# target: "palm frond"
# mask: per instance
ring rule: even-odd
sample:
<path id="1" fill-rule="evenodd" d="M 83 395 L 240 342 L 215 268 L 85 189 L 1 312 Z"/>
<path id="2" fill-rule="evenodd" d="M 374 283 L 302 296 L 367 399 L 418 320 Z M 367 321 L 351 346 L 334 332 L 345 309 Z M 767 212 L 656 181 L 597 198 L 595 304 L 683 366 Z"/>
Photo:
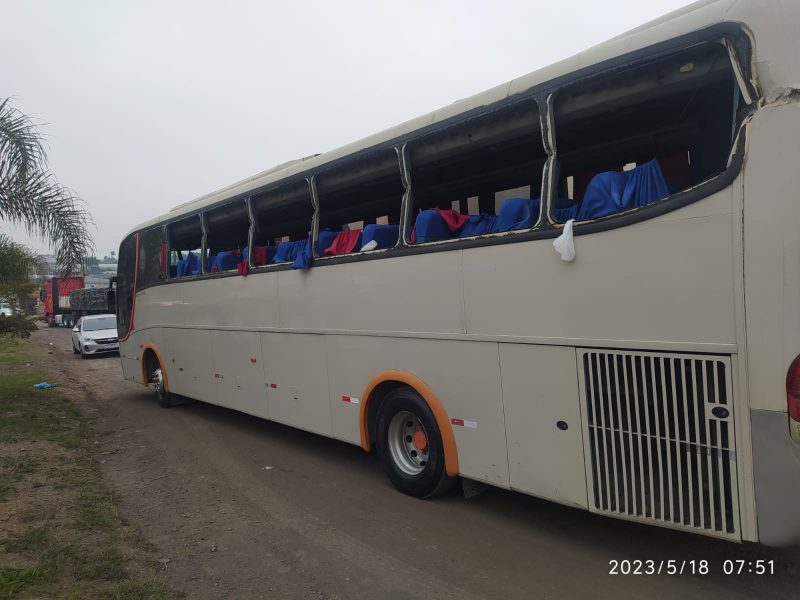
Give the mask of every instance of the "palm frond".
<path id="1" fill-rule="evenodd" d="M 0 286 L 9 285 L 21 285 L 30 282 L 32 274 L 43 274 L 46 267 L 41 257 L 25 246 L 13 240 L 7 234 L 0 234 Z"/>
<path id="2" fill-rule="evenodd" d="M 54 249 L 61 274 L 66 276 L 81 274 L 84 258 L 94 250 L 89 228 L 92 223 L 91 217 L 82 204 L 82 200 L 58 182 L 46 166 L 46 155 L 40 133 L 26 116 L 9 105 L 7 98 L 0 103 L 0 219 L 23 227 L 30 235 L 38 235 L 49 242 Z"/>

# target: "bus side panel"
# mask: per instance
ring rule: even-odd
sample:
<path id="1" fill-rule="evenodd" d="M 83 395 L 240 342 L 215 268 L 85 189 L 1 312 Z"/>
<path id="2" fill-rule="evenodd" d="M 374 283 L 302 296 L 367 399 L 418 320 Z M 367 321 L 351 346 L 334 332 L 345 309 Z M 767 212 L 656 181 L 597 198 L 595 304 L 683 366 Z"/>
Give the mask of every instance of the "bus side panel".
<path id="1" fill-rule="evenodd" d="M 142 383 L 141 364 L 139 360 L 141 351 L 138 344 L 135 340 L 136 336 L 132 335 L 127 341 L 120 343 L 120 360 L 124 379 L 135 382 Z"/>
<path id="2" fill-rule="evenodd" d="M 460 256 L 458 252 L 443 252 L 420 257 L 397 257 L 351 264 L 332 265 L 321 268 L 312 268 L 311 272 L 285 271 L 279 272 L 279 306 L 281 327 L 310 329 L 444 333 L 463 333 L 461 301 Z"/>
<path id="3" fill-rule="evenodd" d="M 168 326 L 182 323 L 182 298 L 185 287 L 181 285 L 157 285 L 138 292 L 136 296 L 136 305 L 134 319 L 134 326 L 150 327 L 157 326 Z"/>
<path id="4" fill-rule="evenodd" d="M 578 340 L 588 346 L 592 340 L 627 340 L 640 342 L 679 343 L 689 346 L 712 343 L 734 345 L 736 341 L 733 288 L 732 196 L 730 190 L 724 190 L 694 204 L 651 220 L 594 234 L 576 236 L 574 242 L 577 255 L 573 263 L 563 262 L 548 240 L 464 250 L 464 292 L 468 333 L 528 336 Z"/>
<path id="5" fill-rule="evenodd" d="M 504 487 L 509 485 L 504 413 L 500 377 L 498 345 L 494 343 L 354 336 L 328 336 L 330 391 L 336 437 L 358 443 L 358 409 L 342 401 L 342 396 L 361 394 L 371 379 L 385 370 L 401 370 L 415 375 L 427 384 L 440 400 L 449 418 L 464 425 L 453 425 L 457 447 L 460 471 L 463 476 Z"/>
<path id="6" fill-rule="evenodd" d="M 264 418 L 269 418 L 265 382 L 260 335 L 255 332 L 212 330 L 210 333 L 218 401 L 220 405 Z"/>
<path id="7" fill-rule="evenodd" d="M 171 392 L 209 403 L 218 403 L 211 346 L 211 331 L 179 328 L 164 328 L 159 331 L 157 344 L 166 363 L 170 393 Z"/>
<path id="8" fill-rule="evenodd" d="M 800 515 L 796 500 L 800 493 L 800 446 L 790 439 L 785 384 L 788 367 L 800 351 L 800 171 L 797 166 L 800 135 L 800 105 L 796 100 L 788 105 L 760 109 L 750 124 L 748 157 L 744 175 L 744 268 L 747 352 L 748 394 L 751 412 L 753 469 L 759 542 L 769 545 L 800 544 Z"/>
<path id="9" fill-rule="evenodd" d="M 276 306 L 278 273 L 266 273 L 245 277 L 237 276 L 216 278 L 179 284 L 183 289 L 183 324 L 189 326 L 212 327 L 231 327 L 243 329 L 251 329 L 255 327 L 278 327 Z"/>
<path id="10" fill-rule="evenodd" d="M 800 351 L 800 173 L 797 166 L 797 157 L 800 150 L 800 104 L 796 103 L 759 110 L 750 125 L 748 156 L 744 177 L 744 264 L 749 389 L 751 408 L 787 412 L 785 381 L 788 367 Z"/>
<path id="11" fill-rule="evenodd" d="M 587 491 L 578 385 L 576 377 L 576 357 L 574 348 L 515 344 L 500 344 L 503 400 L 507 427 L 510 479 L 512 488 L 562 503 L 587 508 Z"/>
<path id="12" fill-rule="evenodd" d="M 310 334 L 272 333 L 260 333 L 267 388 L 269 419 L 306 430 L 328 436 L 332 435 L 331 415 L 326 361 L 325 336 Z"/>

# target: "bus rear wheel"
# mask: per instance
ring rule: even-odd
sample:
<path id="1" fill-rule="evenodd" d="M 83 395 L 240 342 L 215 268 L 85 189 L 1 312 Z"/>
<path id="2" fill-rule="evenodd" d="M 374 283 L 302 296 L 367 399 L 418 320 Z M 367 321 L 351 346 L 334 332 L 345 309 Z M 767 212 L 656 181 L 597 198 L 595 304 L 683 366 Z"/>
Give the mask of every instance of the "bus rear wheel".
<path id="1" fill-rule="evenodd" d="M 381 406 L 377 422 L 376 436 L 378 457 L 384 471 L 398 490 L 414 497 L 429 497 L 446 492 L 456 480 L 445 472 L 444 450 L 440 432 L 434 416 L 427 403 L 411 388 L 398 388 L 388 395 Z"/>

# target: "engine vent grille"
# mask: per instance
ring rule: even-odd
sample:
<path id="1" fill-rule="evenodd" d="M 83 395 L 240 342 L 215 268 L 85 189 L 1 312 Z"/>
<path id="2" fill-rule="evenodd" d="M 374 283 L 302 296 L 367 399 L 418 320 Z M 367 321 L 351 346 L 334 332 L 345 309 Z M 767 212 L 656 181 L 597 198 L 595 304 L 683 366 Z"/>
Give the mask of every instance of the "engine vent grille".
<path id="1" fill-rule="evenodd" d="M 592 496 L 590 506 L 593 511 L 674 527 L 700 530 L 723 537 L 739 538 L 739 515 L 730 374 L 730 364 L 727 358 L 698 355 L 666 354 L 578 350 L 582 398 L 587 476 Z"/>

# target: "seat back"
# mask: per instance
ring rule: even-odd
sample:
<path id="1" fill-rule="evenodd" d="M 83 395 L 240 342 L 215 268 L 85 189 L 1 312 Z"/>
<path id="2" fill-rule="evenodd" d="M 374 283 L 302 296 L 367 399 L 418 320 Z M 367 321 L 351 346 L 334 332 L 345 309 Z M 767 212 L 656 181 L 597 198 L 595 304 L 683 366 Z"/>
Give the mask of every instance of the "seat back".
<path id="1" fill-rule="evenodd" d="M 364 227 L 361 248 L 374 240 L 377 244 L 376 249 L 395 247 L 399 236 L 399 225 L 385 224 L 369 224 Z"/>
<path id="2" fill-rule="evenodd" d="M 430 209 L 420 212 L 415 221 L 415 242 L 422 243 L 452 239 L 456 237 L 455 232 L 451 231 L 448 225 L 438 211 L 434 209 Z"/>
<path id="3" fill-rule="evenodd" d="M 185 261 L 185 269 L 184 276 L 193 275 L 198 274 L 200 270 L 200 261 L 199 256 L 192 252 L 189 252 Z"/>
<path id="4" fill-rule="evenodd" d="M 322 256 L 327 249 L 329 248 L 336 238 L 339 232 L 329 229 L 324 229 L 318 233 L 317 255 Z"/>
<path id="5" fill-rule="evenodd" d="M 240 253 L 237 251 L 225 251 L 217 254 L 215 264 L 217 271 L 222 271 L 233 270 L 237 268 L 237 264 L 241 261 Z"/>
<path id="6" fill-rule="evenodd" d="M 509 198 L 501 205 L 494 228 L 494 232 L 498 232 L 527 229 L 533 226 L 539 217 L 540 200 L 536 199 L 532 200 L 527 198 Z"/>
<path id="7" fill-rule="evenodd" d="M 485 234 L 493 232 L 497 221 L 497 216 L 486 214 L 481 214 L 479 215 L 470 215 L 467 221 L 458 232 L 458 237 L 468 237 Z"/>
<path id="8" fill-rule="evenodd" d="M 557 199 L 554 204 L 553 208 L 551 210 L 552 216 L 556 222 L 564 223 L 571 219 L 576 219 L 578 210 L 578 205 L 571 200 L 563 199 Z"/>
<path id="9" fill-rule="evenodd" d="M 578 210 L 577 219 L 582 220 L 594 219 L 645 205 L 669 195 L 669 191 L 657 160 L 654 159 L 629 171 L 609 171 L 598 174 L 591 180 Z"/>

